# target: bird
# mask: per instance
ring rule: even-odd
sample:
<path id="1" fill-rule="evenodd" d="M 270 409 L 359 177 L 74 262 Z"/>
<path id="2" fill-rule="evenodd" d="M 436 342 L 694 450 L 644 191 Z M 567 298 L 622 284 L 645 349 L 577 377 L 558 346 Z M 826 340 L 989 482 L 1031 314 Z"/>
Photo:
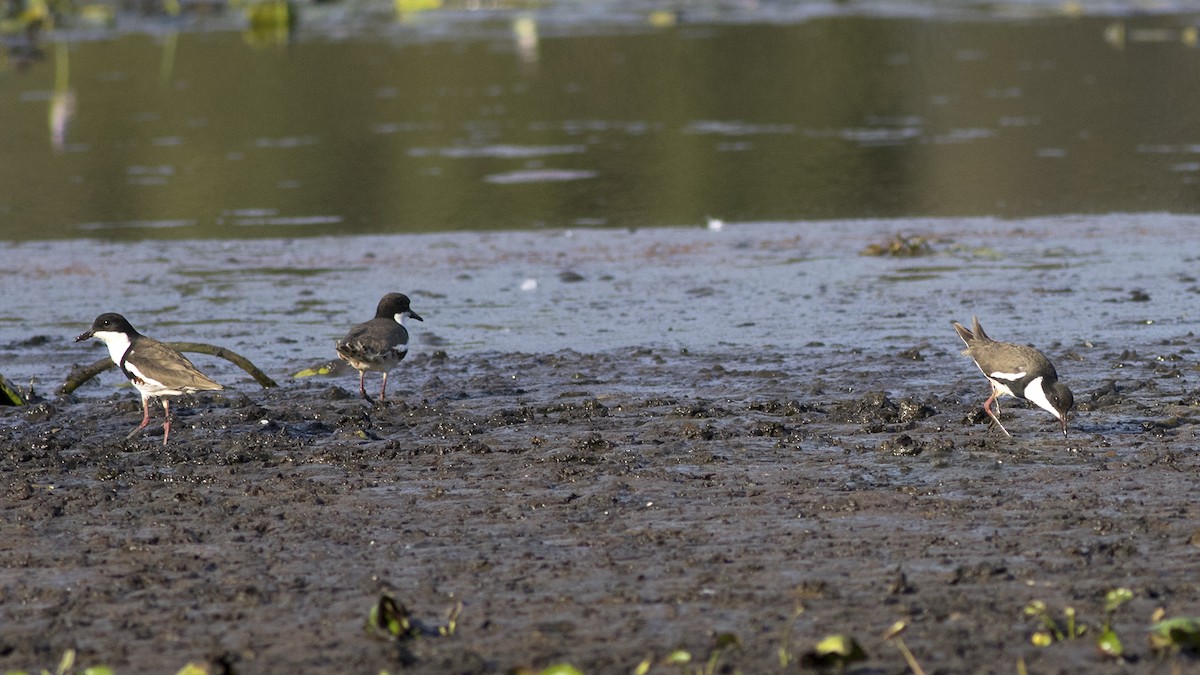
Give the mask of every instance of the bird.
<path id="1" fill-rule="evenodd" d="M 1052 414 L 1059 420 L 1064 436 L 1067 436 L 1067 412 L 1073 407 L 1074 401 L 1072 393 L 1066 384 L 1059 381 L 1055 367 L 1044 354 L 1032 347 L 993 340 L 983 330 L 977 317 L 973 317 L 971 330 L 956 322 L 952 322 L 955 330 L 967 347 L 962 354 L 971 358 L 990 382 L 992 393 L 983 405 L 985 411 L 1007 436 L 1012 437 L 999 420 L 999 397 L 1010 396 L 1030 401 Z M 995 412 L 990 408 L 995 401 Z"/>
<path id="2" fill-rule="evenodd" d="M 104 342 L 112 360 L 140 393 L 144 412 L 142 422 L 125 437 L 130 439 L 149 424 L 149 399 L 158 398 L 164 406 L 163 445 L 168 443 L 171 421 L 168 397 L 204 391 L 221 390 L 225 388 L 203 374 L 180 352 L 153 338 L 141 334 L 119 313 L 104 313 L 97 316 L 89 329 L 75 338 L 75 343 L 94 337 Z"/>
<path id="3" fill-rule="evenodd" d="M 360 373 L 360 394 L 367 402 L 372 400 L 365 390 L 365 376 L 368 371 L 383 372 L 383 378 L 379 399 L 381 403 L 385 401 L 388 372 L 407 356 L 408 332 L 404 325 L 405 317 L 423 321 L 422 317 L 411 309 L 409 297 L 401 293 L 388 293 L 380 300 L 373 319 L 353 326 L 346 335 L 336 342 L 336 351 L 340 359 L 346 361 Z"/>

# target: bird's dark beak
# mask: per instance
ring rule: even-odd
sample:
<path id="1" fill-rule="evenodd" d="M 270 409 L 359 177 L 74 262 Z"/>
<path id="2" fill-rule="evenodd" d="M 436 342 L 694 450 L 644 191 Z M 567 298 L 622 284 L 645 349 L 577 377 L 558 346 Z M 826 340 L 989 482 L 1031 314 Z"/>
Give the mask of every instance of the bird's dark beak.
<path id="1" fill-rule="evenodd" d="M 86 340 L 93 337 L 93 331 L 89 330 L 82 333 L 75 338 L 74 342 L 78 342 Z"/>
<path id="2" fill-rule="evenodd" d="M 1063 434 L 1065 439 L 1068 435 L 1067 430 L 1067 417 L 1064 413 L 1060 418 L 1060 422 Z"/>
<path id="3" fill-rule="evenodd" d="M 423 322 L 423 318 L 419 315 L 410 309 L 408 312 L 409 316 L 413 319 Z"/>

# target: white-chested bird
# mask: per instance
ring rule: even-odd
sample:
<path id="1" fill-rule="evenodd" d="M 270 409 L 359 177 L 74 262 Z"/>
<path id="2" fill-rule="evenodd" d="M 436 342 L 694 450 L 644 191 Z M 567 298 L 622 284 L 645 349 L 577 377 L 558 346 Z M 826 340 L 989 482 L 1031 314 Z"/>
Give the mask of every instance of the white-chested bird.
<path id="1" fill-rule="evenodd" d="M 347 334 L 335 344 L 338 357 L 346 361 L 360 373 L 360 395 L 367 400 L 371 400 L 365 390 L 365 374 L 369 371 L 383 372 L 383 378 L 380 396 L 380 402 L 385 400 L 388 374 L 407 354 L 408 332 L 404 325 L 405 317 L 423 321 L 422 317 L 412 310 L 408 296 L 400 293 L 389 293 L 380 300 L 374 318 L 351 328 Z"/>
<path id="2" fill-rule="evenodd" d="M 969 330 L 957 322 L 953 322 L 954 328 L 967 347 L 962 353 L 972 359 L 990 382 L 992 393 L 983 406 L 985 411 L 1006 435 L 1011 436 L 999 421 L 1000 408 L 998 399 L 1003 396 L 1012 396 L 1030 401 L 1052 414 L 1059 420 L 1064 436 L 1067 432 L 1067 413 L 1073 406 L 1073 396 L 1069 388 L 1059 380 L 1055 368 L 1045 355 L 1032 347 L 993 340 L 983 330 L 977 318 L 973 317 L 973 329 Z M 995 402 L 995 412 L 990 408 Z"/>
<path id="3" fill-rule="evenodd" d="M 105 313 L 97 317 L 89 330 L 75 338 L 76 343 L 94 337 L 106 343 L 112 360 L 140 393 L 144 414 L 140 425 L 127 435 L 130 439 L 149 424 L 149 399 L 154 398 L 161 399 L 165 415 L 163 445 L 168 442 L 171 420 L 168 397 L 210 390 L 220 390 L 224 387 L 203 374 L 180 352 L 154 339 L 139 333 L 121 314 Z"/>

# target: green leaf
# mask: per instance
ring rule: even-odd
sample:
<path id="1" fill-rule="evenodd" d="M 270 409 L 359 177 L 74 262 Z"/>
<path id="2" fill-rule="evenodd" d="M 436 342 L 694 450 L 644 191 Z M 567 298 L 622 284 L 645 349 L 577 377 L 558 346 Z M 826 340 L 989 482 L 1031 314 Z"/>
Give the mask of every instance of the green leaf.
<path id="1" fill-rule="evenodd" d="M 176 675 L 208 675 L 207 669 L 203 666 L 190 662 L 176 673 Z"/>
<path id="2" fill-rule="evenodd" d="M 716 639 L 715 649 L 721 650 L 731 646 L 741 646 L 740 640 L 736 634 L 727 632 L 719 634 Z"/>
<path id="3" fill-rule="evenodd" d="M 1041 647 L 1046 647 L 1053 643 L 1053 638 L 1050 633 L 1043 631 L 1036 631 L 1031 637 L 1031 643 L 1036 646 Z"/>
<path id="4" fill-rule="evenodd" d="M 1109 591 L 1106 595 L 1105 600 L 1105 611 L 1109 613 L 1113 612 L 1123 604 L 1133 599 L 1134 595 L 1130 589 L 1124 588 L 1118 588 Z"/>
<path id="5" fill-rule="evenodd" d="M 802 665 L 816 667 L 843 666 L 856 662 L 865 660 L 867 656 L 861 645 L 852 637 L 838 634 L 825 637 L 815 645 L 814 649 L 804 654 L 801 659 Z"/>
<path id="6" fill-rule="evenodd" d="M 1113 630 L 1109 628 L 1102 633 L 1097 642 L 1097 646 L 1102 655 L 1109 657 L 1116 658 L 1123 656 L 1123 646 L 1119 638 Z"/>
<path id="7" fill-rule="evenodd" d="M 1027 616 L 1042 616 L 1047 612 L 1045 602 L 1039 600 L 1035 600 L 1027 604 L 1023 610 L 1024 614 Z"/>
<path id="8" fill-rule="evenodd" d="M 72 669 L 74 664 L 76 653 L 74 649 L 67 649 L 63 655 L 57 670 L 57 675 L 63 675 Z"/>
<path id="9" fill-rule="evenodd" d="M 664 660 L 664 664 L 669 665 L 682 665 L 690 663 L 692 659 L 691 654 L 685 650 L 679 649 L 668 654 Z"/>
<path id="10" fill-rule="evenodd" d="M 411 626 L 407 609 L 388 594 L 384 593 L 371 608 L 368 619 L 368 626 L 378 632 L 390 637 L 397 638 L 409 636 Z"/>
<path id="11" fill-rule="evenodd" d="M 1161 621 L 1154 624 L 1149 628 L 1150 634 L 1149 638 L 1152 650 L 1159 651 L 1168 649 L 1179 650 L 1184 650 L 1194 653 L 1200 653 L 1200 617 L 1178 617 Z"/>
<path id="12" fill-rule="evenodd" d="M 83 670 L 83 675 L 114 675 L 114 671 L 110 668 L 106 666 L 91 666 L 93 667 L 88 667 Z"/>

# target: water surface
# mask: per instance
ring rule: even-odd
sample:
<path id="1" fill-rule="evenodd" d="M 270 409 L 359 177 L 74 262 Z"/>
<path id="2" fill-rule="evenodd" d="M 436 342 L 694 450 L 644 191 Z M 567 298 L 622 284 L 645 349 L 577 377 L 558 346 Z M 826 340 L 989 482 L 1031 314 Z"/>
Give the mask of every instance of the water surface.
<path id="1" fill-rule="evenodd" d="M 470 19 L 430 14 L 414 22 L 377 22 L 372 29 L 315 17 L 274 42 L 234 30 L 164 30 L 52 34 L 43 41 L 44 59 L 0 71 L 0 238 L 229 238 L 607 226 L 638 227 L 703 223 L 708 218 L 741 221 L 937 216 L 1025 217 L 1052 214 L 1197 210 L 1200 138 L 1189 111 L 1200 107 L 1194 14 L 1067 16 L 1046 11 L 1009 15 L 955 12 L 953 4 L 895 18 L 875 14 L 791 15 L 780 21 L 769 4 L 732 22 L 715 13 L 674 16 L 665 24 L 564 21 L 561 12 L 497 12 Z"/>

